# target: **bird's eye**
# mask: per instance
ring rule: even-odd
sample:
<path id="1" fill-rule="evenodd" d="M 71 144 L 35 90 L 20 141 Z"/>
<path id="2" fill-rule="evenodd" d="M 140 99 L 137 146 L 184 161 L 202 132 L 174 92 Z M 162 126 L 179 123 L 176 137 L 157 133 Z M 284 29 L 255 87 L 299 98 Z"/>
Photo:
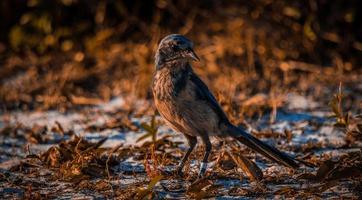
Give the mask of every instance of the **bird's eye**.
<path id="1" fill-rule="evenodd" d="M 179 46 L 175 45 L 173 46 L 172 47 L 173 52 L 174 51 L 178 51 L 180 49 Z"/>

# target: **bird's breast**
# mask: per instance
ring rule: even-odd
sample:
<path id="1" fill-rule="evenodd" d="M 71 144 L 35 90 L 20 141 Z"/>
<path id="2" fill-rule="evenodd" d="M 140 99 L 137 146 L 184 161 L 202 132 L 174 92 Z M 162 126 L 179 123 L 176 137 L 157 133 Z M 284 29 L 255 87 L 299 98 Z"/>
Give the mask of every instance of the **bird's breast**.
<path id="1" fill-rule="evenodd" d="M 178 71 L 167 69 L 160 70 L 157 71 L 154 77 L 153 84 L 153 90 L 154 98 L 156 98 L 160 100 L 170 100 L 178 98 L 183 91 L 186 87 L 190 72 L 187 69 L 183 70 L 176 70 Z"/>
<path id="2" fill-rule="evenodd" d="M 206 132 L 210 134 L 218 132 L 218 123 L 219 119 L 217 115 L 208 104 L 207 102 L 200 100 L 197 96 L 197 87 L 188 77 L 184 80 L 180 77 L 175 77 L 171 74 L 159 72 L 154 75 L 153 92 L 155 105 L 162 117 L 166 120 L 167 124 L 177 131 L 195 135 Z"/>

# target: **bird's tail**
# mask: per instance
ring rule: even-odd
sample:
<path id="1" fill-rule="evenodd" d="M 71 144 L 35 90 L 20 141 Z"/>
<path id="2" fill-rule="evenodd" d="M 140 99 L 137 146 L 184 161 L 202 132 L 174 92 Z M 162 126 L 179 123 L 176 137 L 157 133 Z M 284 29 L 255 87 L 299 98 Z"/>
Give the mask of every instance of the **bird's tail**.
<path id="1" fill-rule="evenodd" d="M 228 135 L 229 135 L 258 153 L 259 153 L 271 160 L 283 165 L 290 167 L 295 169 L 299 167 L 299 166 L 295 161 L 293 158 L 271 146 L 254 137 L 243 130 L 233 125 L 230 125 L 227 130 Z"/>

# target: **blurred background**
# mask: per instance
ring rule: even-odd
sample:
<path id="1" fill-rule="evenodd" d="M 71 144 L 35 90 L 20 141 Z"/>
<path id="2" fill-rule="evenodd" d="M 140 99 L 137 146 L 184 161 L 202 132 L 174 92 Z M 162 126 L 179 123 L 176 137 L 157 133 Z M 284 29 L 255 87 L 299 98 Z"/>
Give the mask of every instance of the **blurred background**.
<path id="1" fill-rule="evenodd" d="M 1 0 L 0 5 L 0 99 L 2 110 L 57 109 L 62 111 L 72 107 L 96 104 L 120 95 L 151 99 L 149 87 L 152 77 L 155 50 L 160 39 L 169 33 L 182 33 L 194 41 L 196 50 L 202 61 L 194 64 L 195 69 L 210 86 L 226 110 L 240 109 L 239 104 L 248 105 L 247 98 L 263 93 L 266 100 L 292 91 L 311 96 L 317 100 L 328 101 L 323 94 L 331 94 L 341 80 L 347 87 L 350 81 L 350 94 L 361 92 L 362 88 L 354 86 L 361 73 L 362 57 L 362 4 L 357 0 L 344 1 L 312 0 L 295 1 L 269 0 L 226 1 L 214 0 L 186 1 L 152 0 L 147 1 L 87 0 Z M 351 97 L 347 105 L 356 106 L 356 97 Z M 331 90 L 326 89 L 323 85 L 333 85 Z M 278 104 L 273 101 L 265 104 L 268 106 Z M 257 101 L 264 97 L 259 95 Z"/>

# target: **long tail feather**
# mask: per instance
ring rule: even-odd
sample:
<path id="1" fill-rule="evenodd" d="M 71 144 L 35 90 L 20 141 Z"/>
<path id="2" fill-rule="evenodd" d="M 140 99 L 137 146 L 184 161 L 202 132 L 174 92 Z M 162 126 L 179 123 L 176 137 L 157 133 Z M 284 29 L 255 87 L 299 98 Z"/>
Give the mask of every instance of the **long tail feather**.
<path id="1" fill-rule="evenodd" d="M 277 162 L 278 163 L 295 169 L 299 167 L 299 166 L 295 161 L 293 158 L 271 146 L 263 142 L 251 135 L 241 129 L 236 127 L 232 125 L 230 125 L 228 129 L 228 134 L 253 150 L 259 153 L 273 161 Z"/>

